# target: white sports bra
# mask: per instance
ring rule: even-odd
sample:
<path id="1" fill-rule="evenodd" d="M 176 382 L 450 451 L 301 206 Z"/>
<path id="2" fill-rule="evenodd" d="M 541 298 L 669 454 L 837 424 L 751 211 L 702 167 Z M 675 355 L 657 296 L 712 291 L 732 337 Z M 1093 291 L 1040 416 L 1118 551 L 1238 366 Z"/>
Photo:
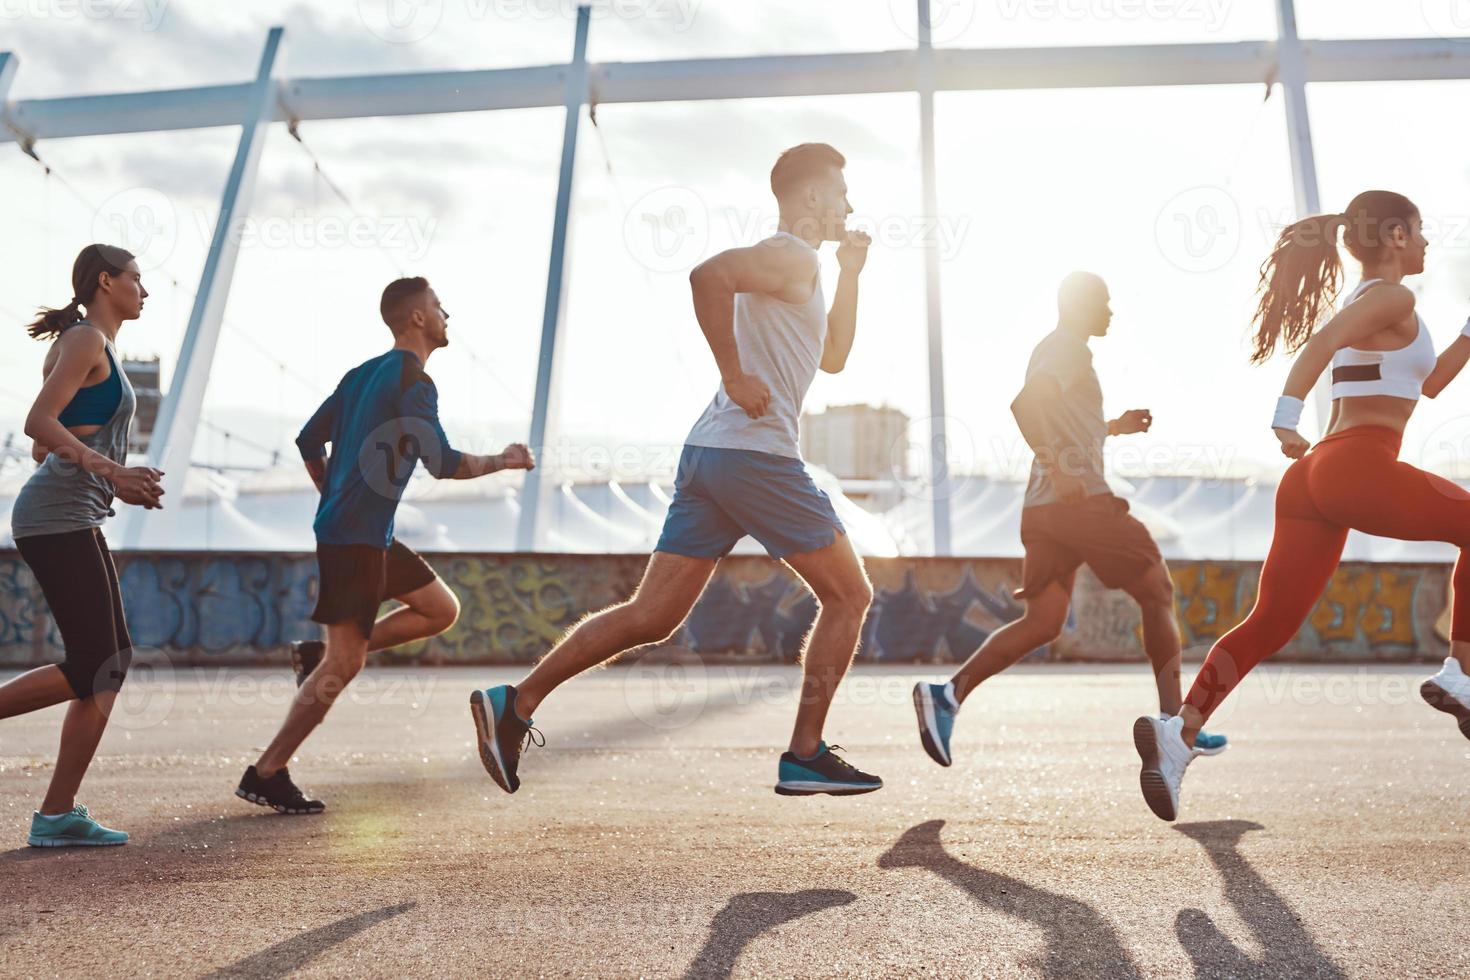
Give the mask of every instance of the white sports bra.
<path id="1" fill-rule="evenodd" d="M 1436 354 L 1432 340 L 1422 318 L 1416 313 L 1418 331 L 1414 339 L 1406 346 L 1392 350 L 1372 351 L 1349 347 L 1338 349 L 1331 362 L 1331 399 L 1339 398 L 1384 395 L 1417 401 L 1422 393 L 1422 385 L 1436 366 Z M 1365 280 L 1351 292 L 1342 305 L 1344 308 L 1359 298 L 1371 286 L 1383 280 Z"/>

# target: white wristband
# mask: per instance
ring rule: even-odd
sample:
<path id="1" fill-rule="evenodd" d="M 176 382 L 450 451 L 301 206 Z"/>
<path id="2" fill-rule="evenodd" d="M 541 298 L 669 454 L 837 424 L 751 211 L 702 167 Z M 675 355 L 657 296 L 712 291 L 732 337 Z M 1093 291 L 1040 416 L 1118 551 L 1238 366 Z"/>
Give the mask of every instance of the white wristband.
<path id="1" fill-rule="evenodd" d="M 1272 424 L 1272 428 L 1281 428 L 1295 431 L 1298 427 L 1305 405 L 1304 400 L 1290 396 L 1283 395 L 1279 398 L 1274 418 Z"/>
<path id="2" fill-rule="evenodd" d="M 1464 327 L 1462 327 L 1461 336 L 1466 337 L 1470 337 L 1470 319 L 1468 319 Z"/>

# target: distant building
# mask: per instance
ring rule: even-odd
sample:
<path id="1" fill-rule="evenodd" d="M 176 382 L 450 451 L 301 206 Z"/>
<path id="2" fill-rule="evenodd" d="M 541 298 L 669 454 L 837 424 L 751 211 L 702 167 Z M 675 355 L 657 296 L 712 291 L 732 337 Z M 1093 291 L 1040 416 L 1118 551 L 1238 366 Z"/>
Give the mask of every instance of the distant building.
<path id="1" fill-rule="evenodd" d="M 909 475 L 908 431 L 910 423 L 908 416 L 896 408 L 856 404 L 830 407 L 821 413 L 804 415 L 801 422 L 801 444 L 804 457 L 843 480 L 864 480 L 889 481 L 906 479 Z"/>
<path id="2" fill-rule="evenodd" d="M 135 454 L 145 454 L 157 417 L 162 396 L 160 362 L 156 356 L 149 359 L 124 358 L 123 369 L 136 392 L 137 406 L 130 437 L 129 452 Z"/>

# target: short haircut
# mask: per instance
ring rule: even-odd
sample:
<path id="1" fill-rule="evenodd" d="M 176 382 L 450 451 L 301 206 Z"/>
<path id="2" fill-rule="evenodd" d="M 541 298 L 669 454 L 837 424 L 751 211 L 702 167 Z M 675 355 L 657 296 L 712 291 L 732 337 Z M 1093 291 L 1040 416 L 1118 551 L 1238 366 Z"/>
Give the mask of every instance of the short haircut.
<path id="1" fill-rule="evenodd" d="M 1071 309 L 1097 302 L 1107 290 L 1106 283 L 1101 277 L 1093 273 L 1082 271 L 1075 271 L 1065 277 L 1058 290 L 1058 302 L 1059 310 L 1064 313 Z"/>
<path id="2" fill-rule="evenodd" d="M 429 281 L 423 277 L 411 277 L 394 280 L 384 289 L 380 303 L 380 314 L 387 325 L 392 329 L 407 303 L 429 289 Z"/>
<path id="3" fill-rule="evenodd" d="M 780 155 L 771 173 L 771 188 L 778 200 L 784 200 L 802 188 L 808 181 L 823 176 L 829 168 L 842 169 L 846 164 L 845 157 L 833 147 L 824 143 L 806 143 L 788 149 Z"/>

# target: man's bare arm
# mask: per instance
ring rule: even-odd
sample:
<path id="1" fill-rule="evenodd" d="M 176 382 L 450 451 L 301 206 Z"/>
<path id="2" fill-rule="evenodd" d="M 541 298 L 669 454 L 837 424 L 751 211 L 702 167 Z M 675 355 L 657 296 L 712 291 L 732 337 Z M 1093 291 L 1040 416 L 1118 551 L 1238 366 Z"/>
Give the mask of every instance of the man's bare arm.
<path id="1" fill-rule="evenodd" d="M 797 247 L 787 239 L 774 239 L 750 247 L 733 249 L 720 253 L 696 267 L 690 277 L 696 316 L 718 366 L 726 393 L 753 419 L 765 415 L 771 395 L 764 381 L 744 373 L 734 335 L 734 298 L 737 293 L 763 293 L 788 302 L 797 302 L 810 297 L 819 270 L 815 252 Z"/>

